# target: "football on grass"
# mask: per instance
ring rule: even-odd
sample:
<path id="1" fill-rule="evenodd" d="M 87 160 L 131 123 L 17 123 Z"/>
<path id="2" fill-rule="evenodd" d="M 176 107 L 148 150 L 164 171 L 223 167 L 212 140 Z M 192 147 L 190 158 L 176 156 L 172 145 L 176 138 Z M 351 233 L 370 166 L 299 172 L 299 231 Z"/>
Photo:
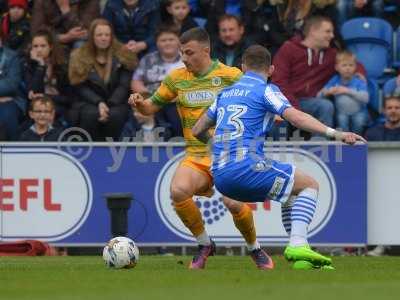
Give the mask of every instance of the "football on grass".
<path id="1" fill-rule="evenodd" d="M 139 259 L 139 250 L 135 243 L 132 239 L 125 237 L 115 237 L 109 241 L 103 250 L 103 258 L 107 266 L 111 268 L 115 268 L 119 269 L 124 268 L 131 268 L 135 267 Z"/>

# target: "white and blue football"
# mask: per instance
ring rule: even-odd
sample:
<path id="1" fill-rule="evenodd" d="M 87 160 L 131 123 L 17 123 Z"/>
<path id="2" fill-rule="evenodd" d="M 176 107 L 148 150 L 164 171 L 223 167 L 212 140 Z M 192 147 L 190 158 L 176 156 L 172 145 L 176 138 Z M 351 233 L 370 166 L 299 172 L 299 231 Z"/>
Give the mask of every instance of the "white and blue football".
<path id="1" fill-rule="evenodd" d="M 115 268 L 119 269 L 124 268 L 131 268 L 135 267 L 139 259 L 139 250 L 134 241 L 129 238 L 125 237 L 115 237 L 109 241 L 103 250 L 103 258 L 107 266 L 111 268 Z"/>

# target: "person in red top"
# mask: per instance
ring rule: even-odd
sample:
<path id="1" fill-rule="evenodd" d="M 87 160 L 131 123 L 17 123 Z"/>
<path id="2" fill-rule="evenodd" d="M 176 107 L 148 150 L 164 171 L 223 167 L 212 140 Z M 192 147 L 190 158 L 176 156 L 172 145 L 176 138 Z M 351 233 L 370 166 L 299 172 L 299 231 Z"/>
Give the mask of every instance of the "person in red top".
<path id="1" fill-rule="evenodd" d="M 326 125 L 332 127 L 334 120 L 334 105 L 330 100 L 322 97 L 317 97 L 317 93 L 328 81 L 335 73 L 335 58 L 337 50 L 331 46 L 331 42 L 334 37 L 334 27 L 331 20 L 327 17 L 321 16 L 313 16 L 306 20 L 303 31 L 303 36 L 296 36 L 284 43 L 277 52 L 274 58 L 273 63 L 275 70 L 272 76 L 272 81 L 281 88 L 281 90 L 295 108 L 299 108 L 303 111 L 310 114 Z M 365 71 L 362 66 L 357 64 L 357 73 L 364 79 Z"/>
<path id="2" fill-rule="evenodd" d="M 285 42 L 278 51 L 274 57 L 273 64 L 275 67 L 275 71 L 272 76 L 272 82 L 279 86 L 284 94 L 295 107 L 299 108 L 303 111 L 310 114 L 326 125 L 331 127 L 333 126 L 334 106 L 330 100 L 323 98 L 316 97 L 317 93 L 324 85 L 335 73 L 335 63 L 336 49 L 330 46 L 331 42 L 334 37 L 334 28 L 332 22 L 329 18 L 321 16 L 312 16 L 305 23 L 303 32 L 304 38 L 297 36 Z"/>

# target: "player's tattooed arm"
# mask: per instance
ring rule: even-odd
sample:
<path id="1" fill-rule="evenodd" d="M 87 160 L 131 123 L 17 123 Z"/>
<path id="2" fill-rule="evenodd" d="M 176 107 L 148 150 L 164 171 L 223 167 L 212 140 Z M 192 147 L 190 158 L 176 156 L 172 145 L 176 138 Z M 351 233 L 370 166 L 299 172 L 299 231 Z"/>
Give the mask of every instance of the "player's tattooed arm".
<path id="1" fill-rule="evenodd" d="M 208 131 L 211 128 L 215 125 L 215 121 L 208 117 L 206 112 L 204 113 L 196 123 L 192 129 L 192 132 L 195 137 L 200 141 L 204 143 L 208 143 L 208 142 L 211 138 L 211 136 Z"/>

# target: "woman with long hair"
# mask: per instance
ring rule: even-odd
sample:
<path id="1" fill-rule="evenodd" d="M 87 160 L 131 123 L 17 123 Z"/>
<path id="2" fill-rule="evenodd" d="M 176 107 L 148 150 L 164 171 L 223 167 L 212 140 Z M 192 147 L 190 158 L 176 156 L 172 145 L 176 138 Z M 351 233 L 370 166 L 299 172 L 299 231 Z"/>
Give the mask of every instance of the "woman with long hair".
<path id="1" fill-rule="evenodd" d="M 78 101 L 80 105 L 79 114 L 79 126 L 88 132 L 91 136 L 93 140 L 101 141 L 108 137 L 118 138 L 120 134 L 122 127 L 128 115 L 128 108 L 127 101 L 130 90 L 130 81 L 132 73 L 137 64 L 137 59 L 136 55 L 115 39 L 111 25 L 106 19 L 96 19 L 91 24 L 88 36 L 88 40 L 82 47 L 75 50 L 71 54 L 69 70 L 69 78 L 78 95 Z"/>

